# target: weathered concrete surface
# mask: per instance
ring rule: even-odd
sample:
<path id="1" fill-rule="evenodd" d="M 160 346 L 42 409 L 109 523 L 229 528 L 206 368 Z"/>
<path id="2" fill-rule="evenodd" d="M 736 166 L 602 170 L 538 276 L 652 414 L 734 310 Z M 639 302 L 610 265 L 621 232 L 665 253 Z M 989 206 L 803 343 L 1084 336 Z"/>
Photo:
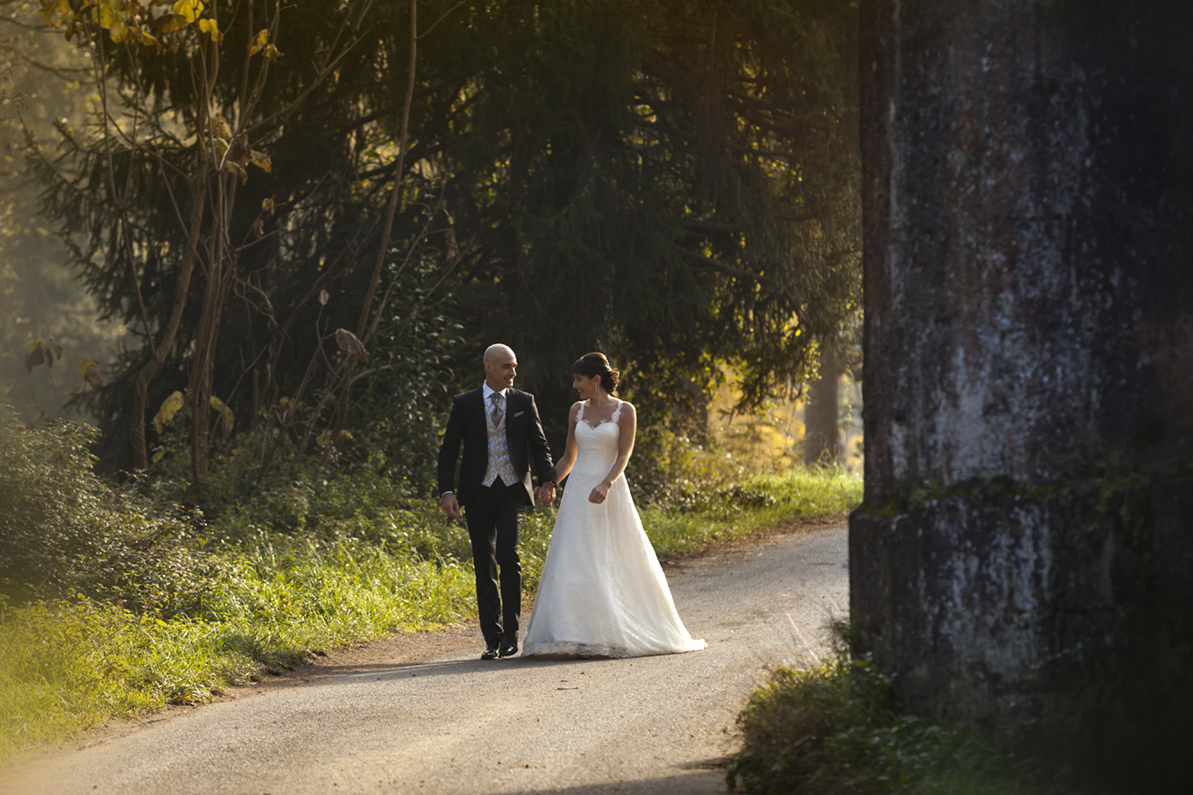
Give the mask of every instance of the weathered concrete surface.
<path id="1" fill-rule="evenodd" d="M 860 624 L 860 647 L 900 674 L 902 696 L 916 709 L 1019 716 L 1075 676 L 1112 679 L 1124 646 L 1168 672 L 1188 668 L 1193 612 L 1193 506 L 1186 491 L 1156 484 L 1180 477 L 1193 427 L 1193 59 L 1188 56 L 1193 6 L 1188 0 L 862 0 L 861 88 L 866 336 L 866 503 L 851 519 L 851 602 Z"/>

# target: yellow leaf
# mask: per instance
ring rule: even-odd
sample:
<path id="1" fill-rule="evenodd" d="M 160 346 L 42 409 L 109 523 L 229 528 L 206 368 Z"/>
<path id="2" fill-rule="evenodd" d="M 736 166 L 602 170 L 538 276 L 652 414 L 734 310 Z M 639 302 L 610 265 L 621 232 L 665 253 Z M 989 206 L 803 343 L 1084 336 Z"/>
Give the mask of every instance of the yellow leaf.
<path id="1" fill-rule="evenodd" d="M 218 113 L 213 116 L 212 122 L 213 130 L 216 136 L 229 142 L 233 136 L 232 132 L 226 120 L 222 114 Z"/>
<path id="2" fill-rule="evenodd" d="M 270 43 L 265 46 L 264 51 L 264 56 L 272 61 L 276 61 L 276 59 L 284 55 L 278 50 L 274 44 Z"/>
<path id="3" fill-rule="evenodd" d="M 279 405 L 284 407 L 288 405 L 290 401 L 288 397 L 282 396 L 279 401 Z"/>
<path id="4" fill-rule="evenodd" d="M 175 391 L 168 397 L 163 402 L 158 412 L 153 419 L 155 428 L 159 434 L 164 432 L 164 428 L 165 424 L 169 423 L 182 407 L 184 401 L 181 391 Z"/>
<path id="5" fill-rule="evenodd" d="M 229 159 L 224 163 L 225 170 L 238 176 L 243 184 L 247 181 L 248 175 L 246 170 L 237 162 L 235 160 Z"/>
<path id="6" fill-rule="evenodd" d="M 199 22 L 199 27 L 202 32 L 209 34 L 213 42 L 219 43 L 224 38 L 219 31 L 215 20 L 207 19 L 201 19 Z"/>
<path id="7" fill-rule="evenodd" d="M 195 22 L 198 16 L 202 11 L 205 6 L 201 0 L 177 0 L 173 6 L 174 13 L 179 15 L 184 18 L 187 23 L 191 23 Z"/>
<path id="8" fill-rule="evenodd" d="M 76 370 L 82 379 L 89 384 L 95 387 L 102 385 L 102 379 L 97 360 L 81 359 L 76 366 Z"/>
<path id="9" fill-rule="evenodd" d="M 166 451 L 164 449 L 156 452 L 152 457 L 152 462 L 155 463 L 159 462 L 164 456 Z"/>
<path id="10" fill-rule="evenodd" d="M 25 364 L 27 371 L 31 371 L 36 365 L 43 364 L 52 367 L 52 357 L 47 349 L 45 340 L 39 338 L 30 342 L 25 360 Z"/>
<path id="11" fill-rule="evenodd" d="M 263 170 L 267 173 L 271 173 L 271 160 L 268 155 L 256 150 L 251 150 L 250 155 L 250 162 Z"/>
<path id="12" fill-rule="evenodd" d="M 97 7 L 98 15 L 98 21 L 102 29 L 111 29 L 114 24 L 123 24 L 123 17 L 119 10 L 115 8 L 109 3 L 105 2 L 101 2 Z"/>
<path id="13" fill-rule="evenodd" d="M 213 395 L 209 399 L 210 406 L 219 412 L 224 422 L 226 431 L 231 432 L 234 418 L 232 410 L 217 397 Z"/>
<path id="14" fill-rule="evenodd" d="M 265 48 L 268 43 L 268 30 L 263 27 L 254 38 L 248 48 L 248 51 L 250 56 Z"/>
<path id="15" fill-rule="evenodd" d="M 148 46 L 152 46 L 160 51 L 161 47 L 159 40 L 148 32 L 141 31 L 140 35 L 142 44 Z"/>
<path id="16" fill-rule="evenodd" d="M 43 8 L 38 13 L 46 24 L 56 28 L 62 25 L 62 20 L 55 21 L 54 17 L 56 9 L 56 4 L 53 3 L 49 4 L 43 4 Z"/>
<path id="17" fill-rule="evenodd" d="M 150 24 L 159 33 L 167 33 L 185 28 L 186 24 L 185 18 L 177 14 L 167 14 Z"/>
<path id="18" fill-rule="evenodd" d="M 269 213 L 273 213 L 275 208 L 274 201 L 272 198 L 265 198 L 262 203 L 262 211 Z"/>

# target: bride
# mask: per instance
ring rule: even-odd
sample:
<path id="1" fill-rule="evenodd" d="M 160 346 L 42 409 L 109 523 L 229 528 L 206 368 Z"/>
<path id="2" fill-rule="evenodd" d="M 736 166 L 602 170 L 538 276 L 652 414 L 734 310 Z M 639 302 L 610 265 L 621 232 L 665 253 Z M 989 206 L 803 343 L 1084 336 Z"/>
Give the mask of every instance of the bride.
<path id="1" fill-rule="evenodd" d="M 555 469 L 555 481 L 570 476 L 558 513 L 524 644 L 523 655 L 563 655 L 630 657 L 691 651 L 706 648 L 704 640 L 693 640 L 678 616 L 660 564 L 644 531 L 623 474 L 633 449 L 637 417 L 633 405 L 615 398 L 619 374 L 602 353 L 589 353 L 572 365 L 573 385 L 582 399 L 571 407 L 566 453 Z"/>

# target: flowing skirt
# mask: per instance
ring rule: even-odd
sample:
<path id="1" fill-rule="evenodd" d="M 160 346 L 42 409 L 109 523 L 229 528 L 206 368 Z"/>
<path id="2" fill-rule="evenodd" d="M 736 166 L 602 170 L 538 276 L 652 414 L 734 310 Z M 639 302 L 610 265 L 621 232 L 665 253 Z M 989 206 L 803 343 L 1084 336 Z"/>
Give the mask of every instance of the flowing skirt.
<path id="1" fill-rule="evenodd" d="M 631 657 L 692 651 L 707 647 L 703 640 L 693 640 L 679 617 L 661 567 L 645 533 L 624 477 L 617 478 L 602 504 L 589 503 L 588 495 L 609 470 L 593 465 L 588 471 L 572 471 L 561 503 L 524 643 L 523 654 Z"/>

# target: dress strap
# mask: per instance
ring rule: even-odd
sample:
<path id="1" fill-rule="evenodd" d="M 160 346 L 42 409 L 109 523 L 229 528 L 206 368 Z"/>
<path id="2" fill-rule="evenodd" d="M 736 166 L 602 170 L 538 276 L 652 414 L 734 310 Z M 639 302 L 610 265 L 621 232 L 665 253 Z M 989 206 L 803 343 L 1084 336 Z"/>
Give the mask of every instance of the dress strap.
<path id="1" fill-rule="evenodd" d="M 585 405 L 585 401 L 581 401 L 580 404 L 576 419 L 578 421 L 582 421 L 584 412 Z"/>
<path id="2" fill-rule="evenodd" d="M 625 401 L 619 401 L 613 413 L 610 418 L 610 422 L 616 424 L 619 419 L 622 407 Z"/>

